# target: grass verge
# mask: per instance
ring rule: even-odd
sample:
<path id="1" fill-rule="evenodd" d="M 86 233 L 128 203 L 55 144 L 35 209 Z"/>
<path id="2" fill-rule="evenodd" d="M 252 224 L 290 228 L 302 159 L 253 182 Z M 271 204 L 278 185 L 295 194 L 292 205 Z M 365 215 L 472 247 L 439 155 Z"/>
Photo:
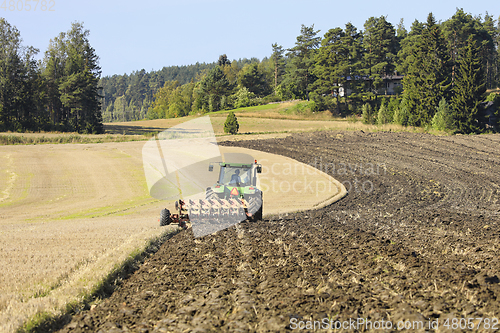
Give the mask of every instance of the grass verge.
<path id="1" fill-rule="evenodd" d="M 141 141 L 149 139 L 157 133 L 145 133 L 141 135 L 112 135 L 108 134 L 102 135 L 67 134 L 48 133 L 44 134 L 36 133 L 26 133 L 24 134 L 11 133 L 7 134 L 0 134 L 0 145 L 25 145 L 48 144 L 78 144 L 95 143 L 116 142 L 137 141 Z"/>
<path id="2" fill-rule="evenodd" d="M 50 332 L 61 329 L 70 322 L 73 315 L 85 310 L 89 310 L 93 304 L 97 304 L 102 300 L 111 296 L 114 291 L 121 285 L 123 281 L 133 274 L 146 260 L 159 250 L 162 244 L 169 239 L 182 230 L 182 229 L 167 230 L 160 236 L 148 241 L 145 247 L 136 249 L 122 262 L 118 264 L 99 282 L 94 287 L 90 293 L 86 295 L 82 295 L 82 301 L 69 303 L 62 309 L 60 314 L 54 314 L 45 311 L 37 313 L 15 332 L 17 333 L 42 333 Z"/>

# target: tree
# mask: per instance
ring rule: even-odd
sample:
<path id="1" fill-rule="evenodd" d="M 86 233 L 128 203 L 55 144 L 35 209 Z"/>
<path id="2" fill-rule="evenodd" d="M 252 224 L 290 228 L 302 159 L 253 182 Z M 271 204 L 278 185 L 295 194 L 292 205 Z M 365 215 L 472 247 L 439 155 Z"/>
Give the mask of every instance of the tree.
<path id="1" fill-rule="evenodd" d="M 486 52 L 485 60 L 486 82 L 486 89 L 492 89 L 496 87 L 498 82 L 498 64 L 499 66 L 498 57 L 499 56 L 498 52 L 500 33 L 500 29 L 495 28 L 495 21 L 492 16 L 486 13 L 484 20 L 482 24 L 483 28 L 484 28 L 483 33 L 485 41 L 483 41 L 484 46 L 484 52 Z"/>
<path id="2" fill-rule="evenodd" d="M 432 120 L 432 127 L 437 130 L 446 131 L 454 129 L 453 122 L 453 118 L 452 109 L 446 100 L 442 98 L 437 109 L 435 114 Z"/>
<path id="3" fill-rule="evenodd" d="M 374 124 L 375 122 L 375 118 L 372 109 L 371 105 L 369 103 L 365 103 L 362 108 L 362 122 L 365 124 Z"/>
<path id="4" fill-rule="evenodd" d="M 303 98 L 309 99 L 309 92 L 310 86 L 316 79 L 312 72 L 314 65 L 316 52 L 320 42 L 321 38 L 316 36 L 320 30 L 314 31 L 314 25 L 307 27 L 303 24 L 301 27 L 301 34 L 296 39 L 295 47 L 289 49 L 287 54 L 290 60 L 287 64 L 287 73 L 283 83 L 284 85 L 289 87 L 293 95 Z"/>
<path id="5" fill-rule="evenodd" d="M 396 70 L 401 73 L 408 73 L 409 65 L 415 61 L 413 53 L 413 49 L 420 38 L 422 34 L 424 28 L 424 24 L 416 20 L 412 24 L 410 32 L 400 41 L 400 49 L 397 56 L 398 60 L 396 67 Z"/>
<path id="6" fill-rule="evenodd" d="M 459 60 L 457 61 L 458 69 L 455 78 L 455 83 L 453 87 L 451 103 L 453 108 L 454 127 L 461 133 L 476 133 L 480 132 L 480 104 L 484 97 L 485 89 L 484 70 L 480 56 L 480 50 L 472 34 L 467 40 L 467 44 L 462 48 Z"/>
<path id="7" fill-rule="evenodd" d="M 318 78 L 313 85 L 318 97 L 326 94 L 337 97 L 337 112 L 339 112 L 339 107 L 340 87 L 345 89 L 349 73 L 349 50 L 343 41 L 344 33 L 341 28 L 331 29 L 325 34 L 315 60 L 315 66 L 312 72 Z"/>
<path id="8" fill-rule="evenodd" d="M 120 96 L 115 100 L 114 105 L 114 117 L 116 121 L 124 122 L 130 120 L 127 115 L 127 103 L 125 97 L 126 96 Z"/>
<path id="9" fill-rule="evenodd" d="M 176 90 L 179 86 L 179 81 L 167 81 L 162 88 L 159 89 L 154 96 L 154 101 L 150 110 L 147 115 L 148 119 L 170 118 L 175 117 L 175 112 L 171 113 L 170 111 L 170 107 L 174 100 L 174 95 Z M 116 101 L 115 106 L 116 108 Z"/>
<path id="10" fill-rule="evenodd" d="M 231 61 L 228 58 L 226 54 L 224 54 L 219 56 L 218 65 L 220 67 L 229 66 L 231 65 Z"/>
<path id="11" fill-rule="evenodd" d="M 384 124 L 390 123 L 393 121 L 392 116 L 389 109 L 384 102 L 382 102 L 377 115 L 377 124 L 381 125 Z"/>
<path id="12" fill-rule="evenodd" d="M 409 122 L 410 115 L 408 109 L 407 102 L 407 98 L 404 96 L 402 100 L 397 108 L 395 108 L 393 118 L 393 123 L 404 126 L 407 126 Z"/>
<path id="13" fill-rule="evenodd" d="M 52 119 L 55 125 L 61 125 L 63 130 L 85 133 L 102 133 L 103 131 L 100 103 L 101 96 L 99 87 L 100 69 L 97 56 L 88 39 L 89 31 L 85 30 L 82 23 L 73 23 L 71 29 L 66 33 L 62 33 L 51 42 L 44 58 L 44 76 L 48 84 L 48 91 L 49 109 L 52 115 Z"/>
<path id="14" fill-rule="evenodd" d="M 258 97 L 262 97 L 266 95 L 270 92 L 270 88 L 266 80 L 265 74 L 259 71 L 257 62 L 252 64 L 245 65 L 238 75 L 238 82 L 240 86 L 248 88 L 249 91 L 253 93 Z"/>
<path id="15" fill-rule="evenodd" d="M 7 130 L 37 130 L 47 122 L 45 110 L 42 105 L 43 101 L 43 95 L 42 91 L 43 83 L 38 70 L 34 56 L 39 52 L 35 48 L 23 46 L 20 33 L 16 28 L 12 26 L 4 19 L 0 17 L 0 104 L 2 107 L 0 110 L 0 129 Z"/>
<path id="16" fill-rule="evenodd" d="M 346 88 L 348 88 L 354 93 L 358 93 L 362 91 L 362 85 L 364 80 L 362 78 L 362 71 L 364 52 L 362 45 L 363 35 L 361 32 L 358 32 L 356 27 L 350 23 L 347 23 L 344 30 L 344 36 L 342 37 L 342 41 L 346 48 L 348 52 L 348 74 L 350 77 L 346 84 Z"/>
<path id="17" fill-rule="evenodd" d="M 454 84 L 455 76 L 458 71 L 458 63 L 461 51 L 468 42 L 468 38 L 472 36 L 480 50 L 479 55 L 482 63 L 485 68 L 485 74 L 489 75 L 488 71 L 493 71 L 492 67 L 494 63 L 494 58 L 497 58 L 494 39 L 494 32 L 491 27 L 494 23 L 489 18 L 489 22 L 482 23 L 480 17 L 474 17 L 470 14 L 465 13 L 463 9 L 457 8 L 456 13 L 448 20 L 443 23 L 443 30 L 448 46 L 453 67 L 452 70 L 452 84 Z M 494 81 L 490 80 L 489 85 Z"/>
<path id="18" fill-rule="evenodd" d="M 239 129 L 239 124 L 235 115 L 233 111 L 230 111 L 228 115 L 226 120 L 224 124 L 224 132 L 227 133 L 234 134 L 232 135 L 237 134 L 237 133 Z"/>
<path id="19" fill-rule="evenodd" d="M 408 72 L 403 81 L 405 100 L 405 105 L 410 115 L 409 121 L 409 125 L 418 126 L 429 124 L 440 101 L 443 97 L 448 99 L 451 83 L 449 54 L 440 28 L 435 22 L 434 16 L 430 13 L 421 34 L 412 48 L 412 60 L 408 67 Z"/>
<path id="20" fill-rule="evenodd" d="M 255 94 L 251 92 L 247 88 L 243 86 L 233 95 L 232 95 L 234 99 L 234 106 L 235 108 L 246 107 L 250 105 L 251 101 L 251 99 L 255 98 Z"/>
<path id="21" fill-rule="evenodd" d="M 367 74 L 370 78 L 376 96 L 385 81 L 387 76 L 394 73 L 396 57 L 398 50 L 398 46 L 394 28 L 392 24 L 386 21 L 385 16 L 379 18 L 371 17 L 364 23 L 365 30 L 363 36 L 363 46 L 365 50 L 364 59 L 364 66 Z"/>
<path id="22" fill-rule="evenodd" d="M 276 90 L 280 80 L 281 76 L 283 75 L 285 63 L 284 56 L 284 50 L 282 46 L 277 44 L 278 43 L 274 43 L 273 45 L 272 43 L 273 54 L 272 52 L 271 60 L 273 64 L 274 72 L 274 93 L 277 94 Z"/>
<path id="23" fill-rule="evenodd" d="M 198 108 L 202 110 L 211 111 L 209 112 L 220 110 L 220 105 L 221 97 L 224 96 L 228 97 L 231 93 L 232 87 L 230 83 L 219 66 L 217 66 L 209 71 L 207 75 L 199 82 L 197 95 L 198 101 L 194 103 L 196 103 Z"/>
<path id="24" fill-rule="evenodd" d="M 346 109 L 348 101 L 347 96 L 349 92 L 355 93 L 360 90 L 359 83 L 361 79 L 360 69 L 362 56 L 361 45 L 361 36 L 352 24 L 348 22 L 344 31 L 340 28 L 331 29 L 325 34 L 315 59 L 315 66 L 313 72 L 316 75 L 317 79 L 312 86 L 315 88 L 315 101 L 321 103 L 322 95 L 329 95 L 336 98 L 337 113 L 340 112 L 340 103 L 341 89 L 343 89 L 344 98 Z M 326 100 L 325 106 L 329 104 Z"/>

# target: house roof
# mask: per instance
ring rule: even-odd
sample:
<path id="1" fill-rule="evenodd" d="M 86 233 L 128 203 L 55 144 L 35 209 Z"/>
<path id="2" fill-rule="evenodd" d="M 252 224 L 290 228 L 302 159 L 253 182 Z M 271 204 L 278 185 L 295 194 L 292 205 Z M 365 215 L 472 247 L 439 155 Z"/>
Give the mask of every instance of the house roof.
<path id="1" fill-rule="evenodd" d="M 381 79 L 388 80 L 402 80 L 404 77 L 404 75 L 385 75 L 381 77 L 383 78 Z M 373 80 L 373 78 L 371 78 L 367 75 L 362 75 L 364 76 L 354 76 L 354 78 L 359 79 L 357 80 L 362 79 L 366 81 Z M 352 78 L 351 76 L 347 76 L 347 78 L 345 78 L 349 81 L 353 79 Z"/>

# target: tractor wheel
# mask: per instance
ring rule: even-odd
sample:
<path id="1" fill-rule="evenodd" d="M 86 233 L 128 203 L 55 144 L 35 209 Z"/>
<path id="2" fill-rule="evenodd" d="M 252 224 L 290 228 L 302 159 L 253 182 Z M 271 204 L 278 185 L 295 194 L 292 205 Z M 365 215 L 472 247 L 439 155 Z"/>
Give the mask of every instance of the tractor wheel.
<path id="1" fill-rule="evenodd" d="M 261 220 L 262 218 L 263 206 L 262 197 L 260 196 L 254 196 L 256 197 L 251 197 L 249 200 L 248 210 L 252 215 L 252 220 L 254 221 Z"/>
<path id="2" fill-rule="evenodd" d="M 164 209 L 161 211 L 160 218 L 160 226 L 164 226 L 169 225 L 172 221 L 170 212 L 168 209 Z"/>
<path id="3" fill-rule="evenodd" d="M 262 220 L 263 216 L 263 203 L 261 203 L 261 205 L 259 209 L 254 215 L 254 221 Z"/>

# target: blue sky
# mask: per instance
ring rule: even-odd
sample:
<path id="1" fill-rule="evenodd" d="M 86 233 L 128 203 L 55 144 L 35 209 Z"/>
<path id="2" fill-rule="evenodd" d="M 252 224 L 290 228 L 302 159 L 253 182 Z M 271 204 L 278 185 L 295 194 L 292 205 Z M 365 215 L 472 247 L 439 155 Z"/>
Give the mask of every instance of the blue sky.
<path id="1" fill-rule="evenodd" d="M 260 59 L 271 55 L 271 45 L 276 42 L 286 48 L 292 48 L 303 24 L 309 26 L 313 24 L 322 36 L 330 28 L 343 27 L 350 21 L 361 31 L 366 18 L 384 16 L 396 27 L 402 17 L 408 30 L 415 18 L 423 22 L 431 10 L 438 21 L 450 18 L 458 8 L 463 8 L 465 12 L 483 16 L 486 12 L 498 19 L 500 12 L 499 2 L 482 0 L 470 1 L 457 0 L 452 4 L 441 1 L 421 0 L 408 2 L 380 0 L 376 1 L 276 0 L 260 1 L 191 0 L 179 1 L 126 0 L 120 1 L 72 0 L 46 0 L 46 11 L 41 10 L 42 0 L 38 2 L 37 12 L 33 10 L 36 0 L 16 0 L 18 7 L 12 12 L 9 8 L 9 0 L 0 0 L 4 5 L 0 10 L 0 15 L 20 31 L 25 45 L 33 46 L 39 49 L 41 58 L 51 40 L 61 32 L 69 30 L 73 21 L 83 22 L 86 29 L 90 30 L 90 42 L 99 57 L 103 75 L 123 74 L 142 69 L 147 71 L 160 69 L 164 66 L 183 65 L 216 61 L 220 55 L 225 53 L 231 59 L 256 57 Z M 26 11 L 27 4 L 31 5 L 31 11 Z"/>

